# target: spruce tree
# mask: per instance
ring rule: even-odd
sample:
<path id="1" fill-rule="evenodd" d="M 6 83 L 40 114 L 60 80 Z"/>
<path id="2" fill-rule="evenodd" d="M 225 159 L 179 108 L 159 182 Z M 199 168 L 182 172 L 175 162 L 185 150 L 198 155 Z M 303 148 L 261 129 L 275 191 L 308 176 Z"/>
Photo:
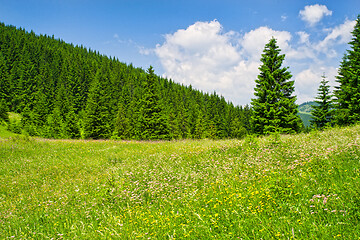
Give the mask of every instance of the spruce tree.
<path id="1" fill-rule="evenodd" d="M 101 139 L 105 139 L 111 137 L 111 129 L 109 126 L 111 123 L 111 117 L 109 113 L 109 97 L 105 91 L 104 86 L 108 78 L 107 71 L 106 67 L 104 65 L 97 73 L 91 87 L 89 91 L 89 95 L 87 101 L 87 105 L 85 109 L 84 124 L 84 138 Z"/>
<path id="2" fill-rule="evenodd" d="M 1 51 L 0 53 L 0 100 L 3 99 L 7 102 L 9 102 L 10 96 L 10 84 L 8 74 L 8 72 L 5 59 Z"/>
<path id="3" fill-rule="evenodd" d="M 360 14 L 356 21 L 354 29 L 352 32 L 353 37 L 349 44 L 350 44 L 351 50 L 348 50 L 344 57 L 342 61 L 338 72 L 337 81 L 340 85 L 336 87 L 334 94 L 335 96 L 335 122 L 339 125 L 344 125 L 353 124 L 360 121 L 360 63 Z"/>
<path id="4" fill-rule="evenodd" d="M 126 116 L 126 115 L 122 101 L 120 101 L 118 105 L 118 110 L 117 115 L 115 120 L 113 136 L 114 139 L 128 139 L 130 138 L 129 129 L 129 120 Z"/>
<path id="5" fill-rule="evenodd" d="M 8 110 L 9 110 L 7 105 L 5 99 L 0 99 L 0 125 L 4 120 L 4 122 L 9 123 L 9 121 Z"/>
<path id="6" fill-rule="evenodd" d="M 266 134 L 274 132 L 287 133 L 292 133 L 300 131 L 300 119 L 297 115 L 296 97 L 292 95 L 294 88 L 294 81 L 290 80 L 292 76 L 287 67 L 281 67 L 283 61 L 286 55 L 280 54 L 280 50 L 275 39 L 273 37 L 265 47 L 264 52 L 261 59 L 262 65 L 259 67 L 260 73 L 255 81 L 256 82 L 255 93 L 254 92 L 255 97 L 252 101 L 252 107 L 253 111 L 251 120 L 253 131 L 257 134 Z"/>
<path id="7" fill-rule="evenodd" d="M 331 98 L 330 91 L 330 87 L 328 84 L 329 80 L 328 82 L 325 75 L 322 75 L 322 80 L 318 89 L 318 95 L 316 98 L 317 100 L 315 101 L 317 104 L 311 107 L 313 108 L 311 112 L 312 114 L 311 124 L 312 126 L 320 129 L 325 127 L 328 123 L 330 123 L 332 115 Z"/>
<path id="8" fill-rule="evenodd" d="M 148 70 L 147 77 L 145 84 L 145 90 L 144 95 L 142 99 L 141 110 L 140 109 L 141 117 L 141 139 L 165 139 L 169 138 L 169 133 L 167 123 L 167 119 L 160 103 L 159 95 L 158 95 L 156 87 L 156 82 L 157 78 L 151 65 Z"/>

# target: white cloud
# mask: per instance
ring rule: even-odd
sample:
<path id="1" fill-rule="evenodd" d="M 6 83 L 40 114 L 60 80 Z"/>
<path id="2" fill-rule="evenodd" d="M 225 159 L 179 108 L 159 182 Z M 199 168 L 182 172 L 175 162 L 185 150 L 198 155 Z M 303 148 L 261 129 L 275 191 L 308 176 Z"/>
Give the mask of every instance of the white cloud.
<path id="1" fill-rule="evenodd" d="M 297 32 L 296 34 L 298 35 L 300 39 L 299 42 L 303 44 L 308 44 L 309 42 L 309 37 L 310 35 L 308 33 L 304 32 L 300 31 L 302 32 Z"/>
<path id="2" fill-rule="evenodd" d="M 173 34 L 167 34 L 165 43 L 156 47 L 155 52 L 160 59 L 165 71 L 166 76 L 187 85 L 191 84 L 195 87 L 203 90 L 211 92 L 217 89 L 222 89 L 232 84 L 232 79 L 223 74 L 232 70 L 230 69 L 240 61 L 240 55 L 236 47 L 229 43 L 232 34 L 222 33 L 222 27 L 218 21 L 215 20 L 210 22 L 198 22 L 190 26 L 186 29 L 179 30 Z"/>
<path id="3" fill-rule="evenodd" d="M 354 28 L 356 21 L 354 21 L 346 20 L 344 23 L 332 29 L 330 29 L 329 34 L 321 41 L 317 44 L 316 44 L 315 48 L 319 51 L 326 54 L 329 57 L 333 57 L 337 55 L 337 53 L 332 49 L 331 48 L 335 45 L 340 44 L 344 44 L 348 43 L 351 39 L 352 35 L 351 33 Z"/>
<path id="4" fill-rule="evenodd" d="M 243 34 L 232 32 L 225 32 L 219 22 L 215 20 L 210 22 L 197 22 L 185 29 L 181 29 L 172 34 L 166 34 L 164 44 L 158 44 L 153 51 L 159 59 L 165 71 L 164 76 L 186 85 L 191 85 L 196 88 L 210 93 L 215 91 L 236 104 L 250 104 L 256 79 L 259 72 L 258 68 L 261 64 L 260 59 L 265 45 L 272 37 L 276 38 L 282 54 L 286 55 L 283 67 L 290 66 L 290 70 L 294 76 L 296 88 L 295 94 L 298 95 L 298 103 L 314 99 L 321 76 L 325 72 L 332 86 L 337 73 L 336 66 L 330 62 L 335 58 L 336 47 L 349 41 L 355 21 L 347 21 L 329 30 L 327 35 L 323 39 L 312 41 L 311 34 L 306 32 L 297 32 L 295 40 L 290 32 L 274 30 L 268 27 L 260 27 Z"/>
<path id="5" fill-rule="evenodd" d="M 259 27 L 258 29 L 252 30 L 244 35 L 240 40 L 240 46 L 241 44 L 243 54 L 247 57 L 254 59 L 260 59 L 262 53 L 264 49 L 265 43 L 266 45 L 273 36 L 276 40 L 281 50 L 285 52 L 290 50 L 289 42 L 292 37 L 290 33 L 286 31 L 276 31 L 270 28 L 266 27 Z"/>
<path id="6" fill-rule="evenodd" d="M 209 22 L 197 22 L 186 29 L 181 29 L 172 34 L 166 34 L 164 44 L 156 46 L 155 53 L 159 58 L 165 70 L 165 76 L 186 85 L 191 85 L 196 88 L 209 92 L 215 91 L 223 95 L 229 100 L 238 103 L 250 103 L 254 86 L 254 81 L 257 77 L 261 54 L 265 45 L 272 37 L 276 38 L 280 47 L 285 49 L 289 48 L 289 42 L 291 38 L 290 33 L 283 31 L 275 31 L 267 27 L 261 27 L 250 32 L 241 37 L 233 32 L 223 32 L 222 26 L 217 20 Z"/>
<path id="7" fill-rule="evenodd" d="M 330 16 L 332 15 L 332 11 L 331 11 L 324 5 L 314 4 L 316 5 L 311 5 L 305 6 L 304 10 L 301 10 L 299 14 L 302 20 L 303 20 L 311 26 L 313 26 L 319 22 L 324 16 Z"/>
<path id="8" fill-rule="evenodd" d="M 332 86 L 336 85 L 335 81 L 335 77 L 337 74 L 337 68 L 332 66 L 325 67 L 317 65 L 314 65 L 298 73 L 294 76 L 295 84 L 295 93 L 297 96 L 297 102 L 300 103 L 308 101 L 313 101 L 317 96 L 318 92 L 318 88 L 322 79 L 323 74 L 325 74 L 326 78 L 329 82 L 329 85 Z"/>

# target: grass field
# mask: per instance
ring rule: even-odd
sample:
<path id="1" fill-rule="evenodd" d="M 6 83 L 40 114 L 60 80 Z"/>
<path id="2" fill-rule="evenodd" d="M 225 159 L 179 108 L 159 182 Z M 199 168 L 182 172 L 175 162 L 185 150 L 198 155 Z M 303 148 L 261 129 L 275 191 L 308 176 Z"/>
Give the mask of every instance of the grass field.
<path id="1" fill-rule="evenodd" d="M 0 138 L 0 239 L 360 239 L 360 126 L 289 136 L 272 136 L 260 138 L 248 137 L 243 140 L 223 140 L 219 141 L 205 140 L 195 141 L 191 140 L 164 142 L 57 140 L 37 139 L 15 135 L 9 136 L 0 131 L 6 137 Z"/>

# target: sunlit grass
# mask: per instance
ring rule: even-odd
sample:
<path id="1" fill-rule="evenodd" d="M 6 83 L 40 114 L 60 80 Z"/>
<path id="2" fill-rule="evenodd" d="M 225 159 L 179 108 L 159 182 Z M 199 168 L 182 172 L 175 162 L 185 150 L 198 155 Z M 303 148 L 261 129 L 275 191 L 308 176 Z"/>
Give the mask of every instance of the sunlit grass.
<path id="1" fill-rule="evenodd" d="M 360 126 L 350 128 L 336 129 L 293 136 L 274 136 L 259 138 L 248 137 L 244 140 L 212 140 L 160 142 L 102 141 L 78 141 L 32 139 L 24 137 L 6 137 L 0 140 L 0 238 L 35 239 L 49 238 L 60 239 L 236 239 L 360 239 L 360 201 L 360 166 L 359 162 Z"/>

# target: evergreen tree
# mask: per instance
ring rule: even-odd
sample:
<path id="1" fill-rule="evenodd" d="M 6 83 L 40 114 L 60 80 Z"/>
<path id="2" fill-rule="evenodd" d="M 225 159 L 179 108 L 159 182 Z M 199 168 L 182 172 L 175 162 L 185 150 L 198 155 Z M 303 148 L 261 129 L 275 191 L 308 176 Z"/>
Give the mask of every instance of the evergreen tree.
<path id="1" fill-rule="evenodd" d="M 9 92 L 10 90 L 10 85 L 9 81 L 8 72 L 5 59 L 1 51 L 0 53 L 0 100 L 3 99 L 7 102 L 9 102 L 10 96 Z"/>
<path id="2" fill-rule="evenodd" d="M 344 125 L 353 124 L 360 121 L 360 63 L 360 14 L 356 21 L 354 29 L 352 32 L 353 37 L 349 44 L 350 44 L 351 50 L 348 50 L 344 57 L 342 61 L 338 72 L 337 81 L 340 84 L 336 88 L 334 93 L 335 97 L 335 122 L 339 125 Z"/>
<path id="3" fill-rule="evenodd" d="M 101 139 L 99 138 L 105 139 L 110 137 L 110 132 L 111 130 L 109 126 L 111 117 L 109 113 L 109 97 L 106 92 L 104 88 L 104 84 L 106 84 L 107 76 L 105 67 L 102 67 L 97 73 L 90 89 L 87 104 L 85 111 L 84 128 L 84 138 Z"/>
<path id="4" fill-rule="evenodd" d="M 311 112 L 312 114 L 311 125 L 315 127 L 320 129 L 324 127 L 331 121 L 332 111 L 331 102 L 330 87 L 327 80 L 325 75 L 322 75 L 322 80 L 318 89 L 318 95 L 315 102 L 317 103 L 316 105 L 312 106 L 313 110 Z"/>
<path id="5" fill-rule="evenodd" d="M 181 137 L 180 127 L 179 124 L 178 119 L 174 112 L 170 112 L 168 118 L 169 134 L 169 138 L 172 139 L 180 139 Z"/>
<path id="6" fill-rule="evenodd" d="M 8 109 L 5 99 L 0 99 L 0 124 L 1 124 L 3 120 L 4 122 L 9 123 Z"/>
<path id="7" fill-rule="evenodd" d="M 115 134 L 122 138 L 122 130 L 126 124 L 128 138 L 137 139 L 155 139 L 202 138 L 206 137 L 217 138 L 225 138 L 231 136 L 231 129 L 237 129 L 231 123 L 233 119 L 228 112 L 234 111 L 242 126 L 249 128 L 248 119 L 249 111 L 245 111 L 228 104 L 223 98 L 213 94 L 209 95 L 189 87 L 174 83 L 170 80 L 160 78 L 154 75 L 152 69 L 147 72 L 131 65 L 127 65 L 114 58 L 109 58 L 94 51 L 68 44 L 61 40 L 56 40 L 52 37 L 42 35 L 38 36 L 33 32 L 29 33 L 24 30 L 0 23 L 0 99 L 4 99 L 11 112 L 16 112 L 22 115 L 22 126 L 29 134 L 55 138 L 77 138 L 85 136 L 89 138 L 108 138 Z M 123 110 L 118 106 L 119 102 L 123 102 Z M 122 119 L 129 120 L 124 126 Z"/>
<path id="8" fill-rule="evenodd" d="M 280 50 L 275 39 L 273 37 L 265 47 L 261 60 L 262 64 L 259 68 L 260 72 L 256 80 L 255 95 L 256 98 L 252 99 L 252 105 L 253 111 L 251 119 L 253 131 L 258 134 L 267 134 L 272 132 L 289 133 L 299 132 L 300 128 L 300 120 L 297 114 L 296 96 L 292 96 L 294 89 L 294 81 L 290 80 L 292 76 L 287 67 L 281 67 L 283 61 L 286 55 L 280 55 Z"/>
<path id="9" fill-rule="evenodd" d="M 142 99 L 141 114 L 141 139 L 165 139 L 169 138 L 169 133 L 165 114 L 162 110 L 162 105 L 161 107 L 159 96 L 156 90 L 156 82 L 157 78 L 151 65 L 148 70 L 147 79 L 145 83 L 145 91 L 144 95 Z"/>
<path id="10" fill-rule="evenodd" d="M 204 117 L 201 111 L 199 111 L 198 116 L 196 120 L 195 127 L 194 136 L 192 136 L 196 139 L 200 139 L 204 138 L 205 132 L 205 124 Z"/>
<path id="11" fill-rule="evenodd" d="M 114 127 L 113 138 L 118 139 L 128 139 L 129 137 L 129 120 L 126 116 L 122 101 L 120 102 L 118 106 L 118 112 L 115 121 Z"/>

